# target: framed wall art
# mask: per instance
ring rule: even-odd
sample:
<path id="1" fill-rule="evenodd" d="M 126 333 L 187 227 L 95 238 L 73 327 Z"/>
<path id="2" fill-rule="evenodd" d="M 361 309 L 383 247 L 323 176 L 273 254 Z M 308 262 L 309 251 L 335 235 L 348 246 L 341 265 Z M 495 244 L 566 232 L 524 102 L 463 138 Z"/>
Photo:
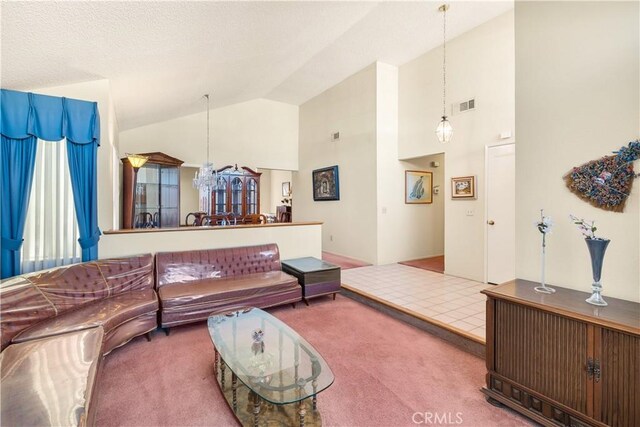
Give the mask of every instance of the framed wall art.
<path id="1" fill-rule="evenodd" d="M 283 182 L 282 185 L 282 197 L 289 197 L 291 194 L 291 183 L 289 182 Z"/>
<path id="2" fill-rule="evenodd" d="M 313 195 L 314 201 L 321 201 L 340 200 L 339 185 L 339 178 L 338 165 L 315 170 L 312 173 L 313 189 Z"/>
<path id="3" fill-rule="evenodd" d="M 429 204 L 433 202 L 433 197 L 432 184 L 433 180 L 432 176 L 432 172 L 423 171 L 407 170 L 405 173 L 405 204 Z"/>
<path id="4" fill-rule="evenodd" d="M 475 176 L 465 176 L 463 177 L 451 177 L 451 185 L 452 199 L 476 199 L 476 180 Z"/>

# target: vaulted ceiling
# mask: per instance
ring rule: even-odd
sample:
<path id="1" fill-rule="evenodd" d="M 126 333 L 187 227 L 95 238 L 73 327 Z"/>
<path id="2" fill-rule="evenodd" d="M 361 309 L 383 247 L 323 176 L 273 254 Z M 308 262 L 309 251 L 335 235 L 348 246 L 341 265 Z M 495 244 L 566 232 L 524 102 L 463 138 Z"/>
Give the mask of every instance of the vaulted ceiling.
<path id="1" fill-rule="evenodd" d="M 2 87 L 19 90 L 61 85 L 106 78 L 110 80 L 120 128 L 124 130 L 193 113 L 202 110 L 201 95 L 212 93 L 212 108 L 258 98 L 264 98 L 295 104 L 301 104 L 375 61 L 401 65 L 442 43 L 442 16 L 437 11 L 439 2 L 89 2 L 2 2 L 1 6 L 2 36 L 1 57 Z M 471 1 L 452 3 L 448 16 L 448 37 L 454 37 L 512 8 L 511 1 Z"/>

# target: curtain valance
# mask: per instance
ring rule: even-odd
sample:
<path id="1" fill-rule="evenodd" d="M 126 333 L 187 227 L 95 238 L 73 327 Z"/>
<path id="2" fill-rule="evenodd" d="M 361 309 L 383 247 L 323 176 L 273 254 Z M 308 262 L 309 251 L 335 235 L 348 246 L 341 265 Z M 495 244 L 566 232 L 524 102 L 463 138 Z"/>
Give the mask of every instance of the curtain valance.
<path id="1" fill-rule="evenodd" d="M 100 232 L 97 219 L 97 153 L 100 137 L 100 123 L 97 103 L 1 89 L 0 110 L 0 278 L 10 277 L 20 273 L 20 262 L 26 216 L 34 171 L 37 140 L 59 141 L 66 138 L 68 160 L 76 213 L 80 235 L 79 242 L 82 248 L 82 261 L 97 259 Z"/>
<path id="2" fill-rule="evenodd" d="M 33 136 L 43 140 L 58 141 L 64 138 L 75 144 L 83 144 L 94 143 L 100 146 L 100 123 L 97 103 L 68 98 L 51 96 L 1 89 L 0 114 L 0 134 L 6 137 L 14 139 L 23 139 Z"/>

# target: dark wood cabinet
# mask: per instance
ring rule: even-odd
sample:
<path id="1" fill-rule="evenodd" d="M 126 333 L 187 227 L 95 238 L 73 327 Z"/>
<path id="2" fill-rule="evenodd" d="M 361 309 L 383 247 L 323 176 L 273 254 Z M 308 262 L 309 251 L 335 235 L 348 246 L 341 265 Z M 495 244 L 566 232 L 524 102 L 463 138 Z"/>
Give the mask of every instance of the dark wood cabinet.
<path id="1" fill-rule="evenodd" d="M 226 214 L 230 214 L 236 217 L 244 217 L 248 215 L 255 215 L 260 213 L 260 179 L 261 173 L 254 171 L 247 167 L 227 166 L 218 170 L 217 188 L 213 191 L 212 200 L 212 212 L 217 215 Z"/>
<path id="2" fill-rule="evenodd" d="M 554 294 L 541 294 L 534 291 L 535 283 L 522 280 L 516 280 L 484 291 L 487 296 L 487 342 L 486 346 L 487 384 L 483 391 L 493 403 L 498 402 L 518 411 L 544 425 L 553 426 L 640 426 L 640 304 L 608 297 L 609 307 L 595 307 L 584 302 L 588 293 L 557 287 Z"/>
<path id="3" fill-rule="evenodd" d="M 178 227 L 180 222 L 180 168 L 183 162 L 180 160 L 160 152 L 140 154 L 150 157 L 135 175 L 133 168 L 126 157 L 122 159 L 123 167 L 123 229 L 138 228 Z"/>

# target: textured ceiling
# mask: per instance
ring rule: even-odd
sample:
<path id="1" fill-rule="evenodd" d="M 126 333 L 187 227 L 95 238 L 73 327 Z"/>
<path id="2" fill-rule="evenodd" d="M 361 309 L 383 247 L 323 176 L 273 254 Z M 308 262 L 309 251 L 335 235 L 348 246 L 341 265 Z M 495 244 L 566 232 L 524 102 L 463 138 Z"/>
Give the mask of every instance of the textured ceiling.
<path id="1" fill-rule="evenodd" d="M 202 110 L 201 95 L 212 93 L 212 107 L 218 107 L 261 97 L 296 104 L 302 103 L 375 61 L 400 65 L 441 44 L 441 15 L 437 13 L 438 2 L 75 2 L 3 2 L 1 6 L 1 67 L 2 87 L 16 90 L 67 84 L 105 78 L 110 80 L 120 128 L 122 130 L 193 113 Z M 453 2 L 448 15 L 448 35 L 454 37 L 512 8 L 513 2 Z"/>

